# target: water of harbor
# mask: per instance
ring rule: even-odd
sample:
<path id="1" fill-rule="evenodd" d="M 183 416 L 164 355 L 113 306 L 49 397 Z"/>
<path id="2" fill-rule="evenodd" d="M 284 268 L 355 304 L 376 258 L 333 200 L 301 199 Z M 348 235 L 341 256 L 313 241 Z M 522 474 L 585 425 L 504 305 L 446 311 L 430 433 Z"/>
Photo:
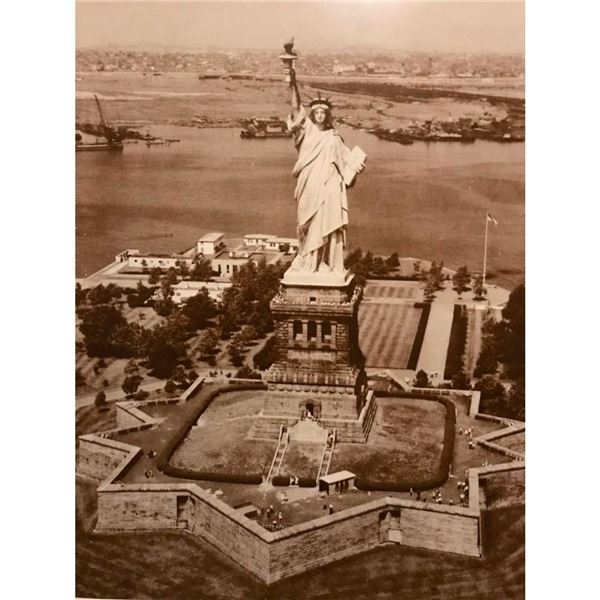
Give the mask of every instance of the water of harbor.
<path id="1" fill-rule="evenodd" d="M 147 147 L 144 143 L 126 144 L 123 153 L 98 152 L 76 153 L 77 276 L 88 275 L 110 262 L 116 253 L 128 247 L 157 252 L 181 251 L 191 246 L 199 236 L 209 231 L 220 231 L 233 238 L 248 233 L 269 233 L 293 237 L 295 229 L 294 177 L 290 174 L 297 155 L 290 139 L 242 140 L 237 129 L 202 129 L 152 126 L 151 134 L 182 141 L 168 145 Z M 500 225 L 490 230 L 487 268 L 497 274 L 493 281 L 510 288 L 523 279 L 524 261 L 524 144 L 477 140 L 473 143 L 443 142 L 427 143 L 417 142 L 409 146 L 383 141 L 363 131 L 344 128 L 340 130 L 348 147 L 359 145 L 368 155 L 367 167 L 349 193 L 350 215 L 348 242 L 351 249 L 358 246 L 384 255 L 396 251 L 401 255 L 443 260 L 450 268 L 466 264 L 473 270 L 481 269 L 486 211 L 490 210 Z"/>

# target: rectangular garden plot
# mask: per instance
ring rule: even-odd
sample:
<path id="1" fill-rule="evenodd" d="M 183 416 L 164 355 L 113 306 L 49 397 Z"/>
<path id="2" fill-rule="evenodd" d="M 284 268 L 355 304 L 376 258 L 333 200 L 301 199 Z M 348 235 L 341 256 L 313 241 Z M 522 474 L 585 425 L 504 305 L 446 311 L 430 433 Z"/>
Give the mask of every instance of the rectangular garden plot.
<path id="1" fill-rule="evenodd" d="M 359 310 L 359 340 L 361 349 L 366 358 L 366 366 L 375 367 L 405 369 L 408 363 L 420 319 L 422 308 L 418 308 L 409 303 L 390 304 L 382 303 L 363 303 Z"/>

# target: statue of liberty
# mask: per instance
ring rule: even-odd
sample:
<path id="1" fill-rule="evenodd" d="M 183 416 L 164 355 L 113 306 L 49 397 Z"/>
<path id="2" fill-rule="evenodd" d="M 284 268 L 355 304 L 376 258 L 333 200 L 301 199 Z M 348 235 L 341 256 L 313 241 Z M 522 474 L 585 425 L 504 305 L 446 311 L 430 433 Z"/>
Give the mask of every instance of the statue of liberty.
<path id="1" fill-rule="evenodd" d="M 366 155 L 357 147 L 351 152 L 345 144 L 341 136 L 333 127 L 330 100 L 319 96 L 311 101 L 307 111 L 301 104 L 293 63 L 296 56 L 291 53 L 292 42 L 284 46 L 287 53 L 281 57 L 286 69 L 286 80 L 290 93 L 291 112 L 287 121 L 288 128 L 293 134 L 298 157 L 292 173 L 297 179 L 295 198 L 297 203 L 299 252 L 291 266 L 292 271 L 307 273 L 344 272 L 344 258 L 343 254 L 348 216 L 347 188 L 353 185 L 357 173 L 363 171 Z"/>

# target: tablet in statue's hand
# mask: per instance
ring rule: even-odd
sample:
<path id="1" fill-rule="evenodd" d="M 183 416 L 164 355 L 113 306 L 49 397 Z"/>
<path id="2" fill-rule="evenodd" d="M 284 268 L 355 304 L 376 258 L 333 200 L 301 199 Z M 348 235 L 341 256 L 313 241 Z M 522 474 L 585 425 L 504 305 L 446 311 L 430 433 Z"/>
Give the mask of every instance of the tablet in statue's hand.
<path id="1" fill-rule="evenodd" d="M 364 167 L 367 156 L 362 149 L 357 146 L 355 146 L 349 154 L 343 174 L 342 174 L 344 182 L 348 186 L 351 184 L 355 177 Z"/>

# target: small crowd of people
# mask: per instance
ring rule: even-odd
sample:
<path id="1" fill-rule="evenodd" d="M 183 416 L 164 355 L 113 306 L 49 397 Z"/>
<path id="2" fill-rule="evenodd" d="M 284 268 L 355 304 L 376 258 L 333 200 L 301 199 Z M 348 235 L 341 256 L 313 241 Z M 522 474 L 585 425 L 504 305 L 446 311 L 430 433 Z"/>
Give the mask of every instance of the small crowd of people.
<path id="1" fill-rule="evenodd" d="M 260 508 L 258 510 L 258 514 L 259 518 L 262 516 L 266 517 L 263 524 L 262 524 L 264 528 L 270 531 L 275 531 L 283 529 L 283 513 L 280 511 L 276 511 L 272 503 L 266 509 Z"/>
<path id="2" fill-rule="evenodd" d="M 471 427 L 467 428 L 463 431 L 462 427 L 461 426 L 458 430 L 459 435 L 463 435 L 464 434 L 468 439 L 468 446 L 470 450 L 473 450 L 476 446 L 476 445 L 473 439 L 473 428 Z"/>
<path id="3" fill-rule="evenodd" d="M 468 493 L 469 487 L 467 481 L 458 480 L 457 484 L 457 488 L 459 492 L 460 496 L 459 495 L 460 501 L 460 506 L 466 506 L 468 503 Z"/>

